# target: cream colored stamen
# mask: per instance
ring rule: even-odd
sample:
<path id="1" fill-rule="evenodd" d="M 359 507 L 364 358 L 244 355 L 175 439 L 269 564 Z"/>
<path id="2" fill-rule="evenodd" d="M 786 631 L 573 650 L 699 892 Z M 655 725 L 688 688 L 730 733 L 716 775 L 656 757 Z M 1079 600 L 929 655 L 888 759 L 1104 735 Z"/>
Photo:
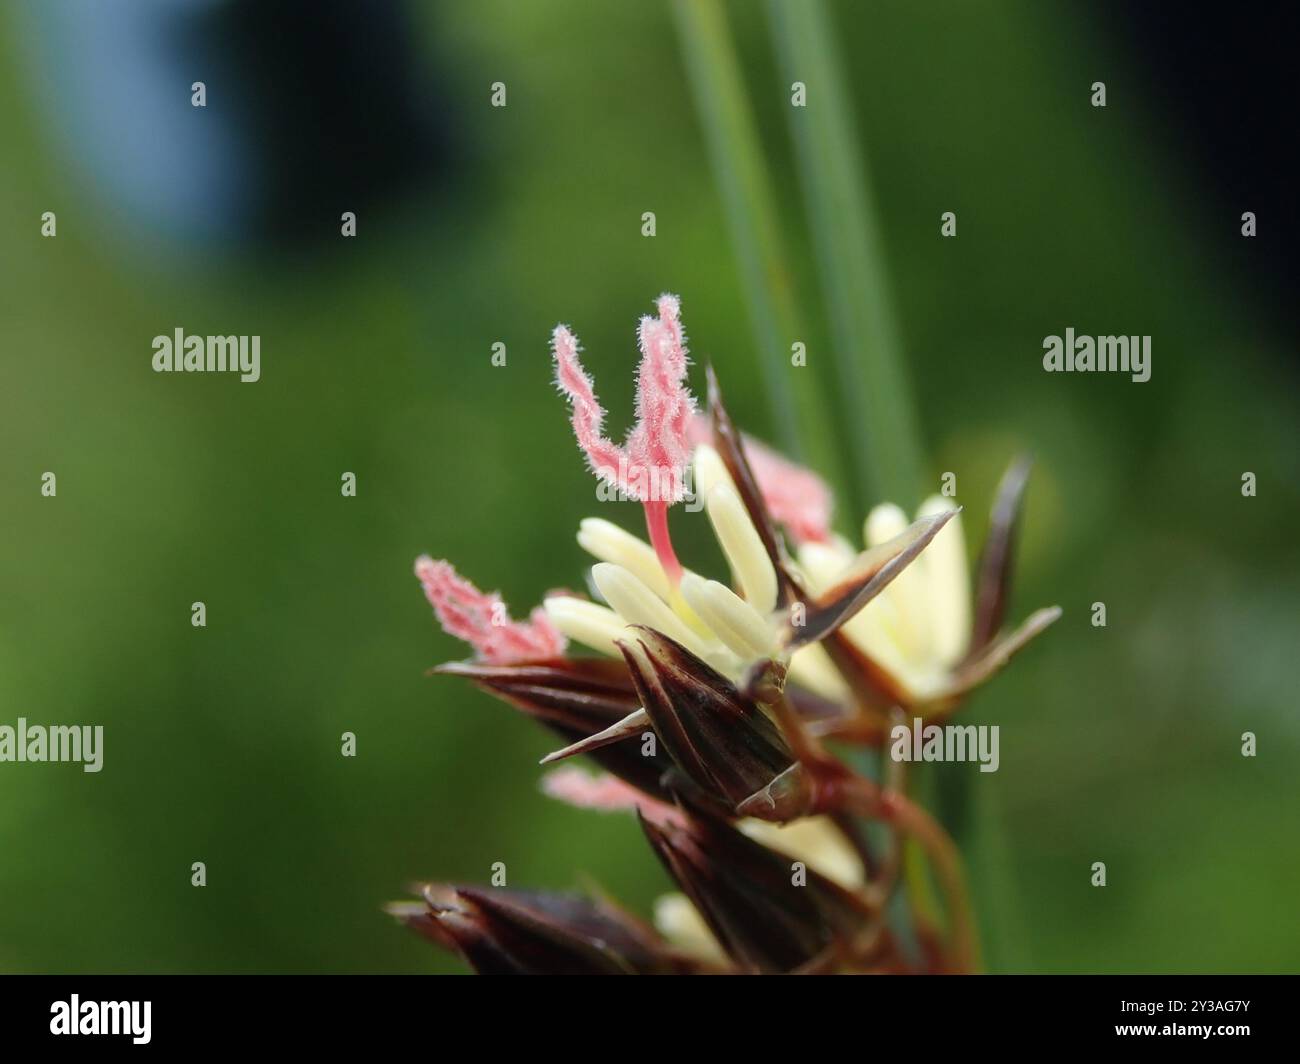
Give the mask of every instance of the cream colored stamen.
<path id="1" fill-rule="evenodd" d="M 581 521 L 577 538 L 579 545 L 598 560 L 623 566 L 663 599 L 669 600 L 671 592 L 669 582 L 653 549 L 649 544 L 611 522 L 598 518 L 586 518 Z"/>
<path id="2" fill-rule="evenodd" d="M 971 625 L 971 612 L 969 576 L 960 514 L 949 520 L 913 564 L 923 565 L 928 593 L 928 605 L 934 650 L 939 663 L 946 667 L 954 666 L 965 654 L 968 647 Z M 918 518 L 940 513 L 955 507 L 954 500 L 933 496 L 923 503 L 918 513 Z"/>
<path id="3" fill-rule="evenodd" d="M 592 566 L 592 578 L 601 595 L 627 624 L 638 624 L 650 627 L 676 641 L 698 656 L 707 657 L 710 649 L 662 599 L 628 570 L 615 564 L 602 562 Z"/>
<path id="4" fill-rule="evenodd" d="M 683 578 L 681 589 L 688 603 L 723 643 L 729 649 L 743 661 L 751 661 L 770 656 L 773 651 L 773 635 L 762 615 L 723 584 L 688 573 Z"/>
<path id="5" fill-rule="evenodd" d="M 735 582 L 743 590 L 746 601 L 760 613 L 766 614 L 775 609 L 777 598 L 777 584 L 776 575 L 763 543 L 735 489 L 728 483 L 721 483 L 712 487 L 706 498 L 706 508 L 717 538 L 730 565 Z"/>
<path id="6" fill-rule="evenodd" d="M 626 625 L 622 618 L 611 609 L 592 602 L 567 596 L 553 596 L 543 601 L 547 616 L 559 631 L 567 637 L 592 649 L 616 658 L 622 657 L 614 641 L 625 634 Z"/>

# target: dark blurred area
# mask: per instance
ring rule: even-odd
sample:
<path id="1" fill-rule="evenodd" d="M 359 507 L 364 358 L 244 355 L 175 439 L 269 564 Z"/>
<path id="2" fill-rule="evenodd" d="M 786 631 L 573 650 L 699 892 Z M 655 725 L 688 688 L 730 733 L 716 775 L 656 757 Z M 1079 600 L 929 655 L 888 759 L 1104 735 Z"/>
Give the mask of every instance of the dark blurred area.
<path id="1" fill-rule="evenodd" d="M 425 195 L 440 191 L 439 174 L 454 160 L 448 116 L 442 109 L 430 62 L 415 48 L 414 27 L 405 5 L 395 0 L 360 5 L 346 0 L 326 0 L 308 6 L 293 0 L 248 1 L 212 10 L 190 32 L 195 42 L 203 42 L 218 65 L 235 64 L 244 90 L 240 120 L 249 142 L 264 151 L 258 165 L 265 176 L 266 202 L 248 230 L 257 235 L 270 231 L 301 238 L 316 233 L 308 219 L 329 214 L 337 203 L 355 204 L 358 212 L 419 188 Z"/>
<path id="2" fill-rule="evenodd" d="M 1153 134 L 1189 163 L 1198 175 L 1200 197 L 1229 219 L 1251 209 L 1261 220 L 1256 244 L 1238 262 L 1278 326 L 1296 328 L 1295 291 L 1297 231 L 1294 148 L 1284 131 L 1295 125 L 1297 102 L 1294 47 L 1300 36 L 1300 15 L 1295 4 L 1268 2 L 1205 7 L 1103 0 L 1079 5 L 1085 14 L 1101 15 L 1106 32 L 1132 55 L 1132 84 L 1162 119 Z"/>
<path id="3" fill-rule="evenodd" d="M 38 92 L 63 140 L 62 147 L 86 178 L 131 215 L 131 224 L 151 224 L 171 231 L 177 239 L 262 244 L 319 238 L 323 219 L 338 218 L 341 204 L 358 213 L 419 188 L 423 194 L 439 191 L 439 176 L 452 159 L 449 118 L 428 57 L 419 55 L 409 5 L 393 0 L 362 4 L 345 0 L 229 0 L 181 0 L 132 4 L 101 4 L 75 0 L 52 0 L 18 11 Z M 207 98 L 196 109 L 188 86 L 201 82 Z"/>

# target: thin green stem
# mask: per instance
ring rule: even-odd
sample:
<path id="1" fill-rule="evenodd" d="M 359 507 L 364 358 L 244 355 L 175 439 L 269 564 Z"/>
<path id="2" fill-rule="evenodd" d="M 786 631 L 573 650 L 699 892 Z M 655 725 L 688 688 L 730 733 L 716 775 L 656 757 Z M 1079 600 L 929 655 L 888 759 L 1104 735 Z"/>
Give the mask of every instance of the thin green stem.
<path id="1" fill-rule="evenodd" d="M 826 303 L 839 379 L 839 392 L 859 486 L 872 499 L 891 498 L 910 510 L 923 490 L 924 463 L 917 422 L 888 287 L 884 253 L 872 204 L 869 177 L 855 130 L 830 22 L 822 0 L 769 0 L 770 23 L 783 73 L 791 86 L 801 82 L 807 91 L 804 106 L 790 106 L 790 124 Z"/>
<path id="2" fill-rule="evenodd" d="M 839 378 L 843 421 L 851 445 L 858 485 L 873 499 L 891 498 L 909 508 L 924 491 L 924 453 L 887 279 L 886 259 L 872 200 L 869 172 L 857 137 L 834 34 L 824 0 L 769 0 L 769 22 L 786 82 L 804 84 L 804 107 L 790 106 L 790 126 L 828 313 Z M 1011 895 L 1014 884 L 1006 855 L 1001 821 L 996 812 L 970 794 L 969 777 L 961 777 L 955 797 L 967 816 L 954 818 L 951 800 L 947 804 L 947 820 L 966 820 L 966 829 L 958 833 L 972 850 L 982 895 Z M 998 922 L 998 939 L 1016 939 L 1014 911 Z"/>
<path id="3" fill-rule="evenodd" d="M 945 896 L 953 966 L 957 972 L 972 972 L 979 968 L 978 941 L 960 856 L 952 840 L 937 821 L 924 810 L 900 793 L 883 791 L 876 783 L 861 777 L 851 777 L 840 784 L 836 792 L 838 808 L 862 816 L 884 820 L 920 844 L 933 867 Z"/>
<path id="4" fill-rule="evenodd" d="M 774 197 L 721 0 L 675 0 L 673 7 L 688 76 L 737 257 L 748 314 L 759 355 L 761 373 L 781 446 L 816 468 L 841 492 L 846 484 L 832 430 L 825 417 L 826 399 L 812 369 L 792 364 L 791 345 L 805 339 L 797 313 L 788 257 L 782 245 Z"/>

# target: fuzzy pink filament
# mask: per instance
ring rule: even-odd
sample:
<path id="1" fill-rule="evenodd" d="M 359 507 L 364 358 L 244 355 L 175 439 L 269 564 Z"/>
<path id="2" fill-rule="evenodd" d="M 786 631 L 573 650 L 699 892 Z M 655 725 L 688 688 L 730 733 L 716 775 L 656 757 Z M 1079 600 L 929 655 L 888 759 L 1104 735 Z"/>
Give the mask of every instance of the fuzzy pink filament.
<path id="1" fill-rule="evenodd" d="M 482 592 L 472 583 L 459 576 L 450 562 L 423 555 L 416 560 L 415 571 L 443 629 L 472 646 L 481 660 L 490 664 L 505 664 L 558 657 L 564 653 L 567 641 L 554 627 L 541 608 L 534 609 L 528 622 L 511 621 L 500 594 Z"/>

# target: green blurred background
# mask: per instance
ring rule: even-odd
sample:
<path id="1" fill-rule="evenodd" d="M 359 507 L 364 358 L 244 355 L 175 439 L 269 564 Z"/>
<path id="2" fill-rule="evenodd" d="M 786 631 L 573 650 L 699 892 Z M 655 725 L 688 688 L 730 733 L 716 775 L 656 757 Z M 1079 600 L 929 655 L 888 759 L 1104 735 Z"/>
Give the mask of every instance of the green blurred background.
<path id="1" fill-rule="evenodd" d="M 89 4 L 7 7 L 0 29 L 0 171 L 3 544 L 0 548 L 0 722 L 103 724 L 105 768 L 0 763 L 0 971 L 458 971 L 461 967 L 393 924 L 380 907 L 417 879 L 484 880 L 504 860 L 512 886 L 574 887 L 589 877 L 643 911 L 668 882 L 629 819 L 572 811 L 537 794 L 538 760 L 553 740 L 498 702 L 423 670 L 464 650 L 438 629 L 410 571 L 416 553 L 444 556 L 523 613 L 549 588 L 583 582 L 575 525 L 598 506 L 549 376 L 548 330 L 561 319 L 577 330 L 616 430 L 630 419 L 635 322 L 662 290 L 680 293 L 695 360 L 717 366 L 734 416 L 760 437 L 773 432 L 727 230 L 666 5 L 491 2 L 404 7 L 390 25 L 350 7 L 337 39 L 374 60 L 355 69 L 295 67 L 293 31 L 256 54 L 220 33 L 228 4 L 158 4 L 116 29 L 168 57 L 155 77 L 94 30 Z M 1255 245 L 1239 235 L 1241 205 L 1215 198 L 1122 34 L 1080 4 L 837 5 L 833 14 L 875 186 L 894 296 L 933 475 L 954 470 L 976 542 L 998 473 L 1021 448 L 1036 454 L 1013 614 L 1059 602 L 1065 618 L 965 711 L 1002 727 L 1002 770 L 976 782 L 1001 815 L 1002 885 L 977 894 L 997 968 L 1038 971 L 1268 971 L 1300 969 L 1295 653 L 1300 641 L 1296 365 Z M 828 373 L 827 333 L 787 131 L 788 97 L 761 8 L 734 4 L 732 21 L 778 200 L 813 373 Z M 1063 329 L 1153 335 L 1152 381 L 1043 374 L 1040 343 Z M 262 336 L 261 382 L 150 372 L 151 337 L 175 329 Z M 688 564 L 716 566 L 696 518 L 675 517 Z M 341 119 L 319 105 L 347 107 L 376 68 L 405 70 Z M 189 83 L 207 76 L 209 108 L 190 108 Z M 638 529 L 639 512 L 617 503 L 599 512 Z M 958 213 L 958 238 L 939 238 L 939 213 Z M 1108 82 L 1107 109 L 1087 106 L 1092 81 Z M 338 236 L 342 210 L 359 213 L 357 238 Z M 199 21 L 163 34 L 146 15 Z M 488 107 L 491 82 L 507 83 L 508 107 Z M 1107 862 L 1109 886 L 1089 886 L 1091 862 Z M 340 757 L 341 732 L 358 735 L 358 757 Z M 207 603 L 207 629 L 190 626 L 192 601 Z M 39 236 L 45 210 L 57 212 L 58 238 Z M 1107 603 L 1109 627 L 1090 626 L 1092 602 Z M 339 495 L 344 470 L 358 474 L 357 498 Z M 58 498 L 39 495 L 45 470 L 57 472 Z M 1258 734 L 1259 757 L 1240 756 L 1245 730 Z M 639 235 L 644 210 L 657 212 L 657 236 Z M 1245 470 L 1258 474 L 1258 497 L 1240 495 Z M 190 863 L 202 860 L 209 885 L 190 886 Z M 507 344 L 508 366 L 490 365 L 495 341 Z"/>

